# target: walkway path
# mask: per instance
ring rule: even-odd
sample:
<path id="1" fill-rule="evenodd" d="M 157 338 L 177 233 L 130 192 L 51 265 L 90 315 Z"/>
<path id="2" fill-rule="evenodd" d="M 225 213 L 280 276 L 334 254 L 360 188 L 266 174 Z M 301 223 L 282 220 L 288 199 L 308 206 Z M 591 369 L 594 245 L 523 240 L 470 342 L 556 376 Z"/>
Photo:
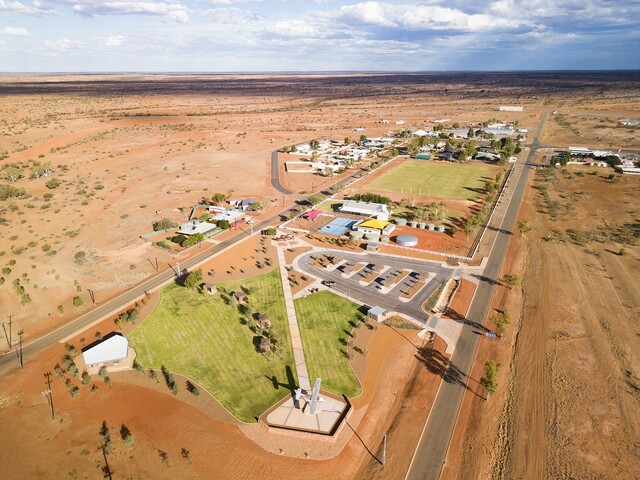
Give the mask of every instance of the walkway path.
<path id="1" fill-rule="evenodd" d="M 310 392 L 311 388 L 305 360 L 302 342 L 296 314 L 293 301 L 293 297 L 288 278 L 288 273 L 285 267 L 286 263 L 284 253 L 284 249 L 277 247 L 278 258 L 286 308 L 288 324 L 292 342 L 294 357 L 298 380 L 299 387 L 303 390 Z"/>

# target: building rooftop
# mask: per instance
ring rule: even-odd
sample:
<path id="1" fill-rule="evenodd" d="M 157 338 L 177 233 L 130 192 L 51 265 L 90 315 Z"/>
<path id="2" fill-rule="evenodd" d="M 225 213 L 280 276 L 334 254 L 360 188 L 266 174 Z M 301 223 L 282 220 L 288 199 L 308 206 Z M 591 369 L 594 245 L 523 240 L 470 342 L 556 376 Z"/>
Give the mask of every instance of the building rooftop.
<path id="1" fill-rule="evenodd" d="M 114 334 L 114 335 L 93 346 L 86 349 L 82 354 L 87 365 L 92 365 L 120 360 L 121 360 L 127 357 L 128 347 L 128 340 L 124 337 L 118 334 Z"/>

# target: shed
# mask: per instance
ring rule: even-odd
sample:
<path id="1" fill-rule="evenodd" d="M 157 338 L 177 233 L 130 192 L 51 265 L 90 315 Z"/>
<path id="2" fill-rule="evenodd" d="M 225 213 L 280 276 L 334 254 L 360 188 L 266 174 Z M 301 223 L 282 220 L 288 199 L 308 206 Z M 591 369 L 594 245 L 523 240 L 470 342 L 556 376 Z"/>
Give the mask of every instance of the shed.
<path id="1" fill-rule="evenodd" d="M 378 251 L 378 243 L 374 242 L 368 242 L 366 248 L 367 251 L 374 251 L 374 252 Z"/>
<path id="2" fill-rule="evenodd" d="M 205 292 L 206 292 L 212 295 L 216 293 L 217 293 L 217 288 L 214 284 L 206 283 L 203 288 Z"/>
<path id="3" fill-rule="evenodd" d="M 380 322 L 384 320 L 384 315 L 386 314 L 386 310 L 382 307 L 378 306 L 374 306 L 369 309 L 367 313 L 369 317 L 373 320 Z"/>
<path id="4" fill-rule="evenodd" d="M 238 304 L 242 304 L 246 303 L 248 299 L 246 295 L 244 293 L 237 291 L 236 291 L 232 293 L 233 298 L 235 299 Z"/>
<path id="5" fill-rule="evenodd" d="M 88 366 L 117 362 L 126 358 L 128 353 L 128 340 L 120 334 L 114 334 L 113 335 L 92 346 L 86 348 L 83 352 L 83 358 Z"/>
<path id="6" fill-rule="evenodd" d="M 258 348 L 260 353 L 265 353 L 271 351 L 272 347 L 271 342 L 269 338 L 263 336 L 260 339 L 259 347 Z"/>
<path id="7" fill-rule="evenodd" d="M 267 314 L 259 314 L 258 316 L 257 323 L 259 327 L 264 329 L 266 328 L 270 328 L 271 326 L 271 322 Z"/>
<path id="8" fill-rule="evenodd" d="M 310 219 L 311 220 L 315 221 L 319 215 L 320 216 L 322 214 L 322 210 L 314 209 L 310 211 L 303 214 L 302 213 L 302 218 Z"/>

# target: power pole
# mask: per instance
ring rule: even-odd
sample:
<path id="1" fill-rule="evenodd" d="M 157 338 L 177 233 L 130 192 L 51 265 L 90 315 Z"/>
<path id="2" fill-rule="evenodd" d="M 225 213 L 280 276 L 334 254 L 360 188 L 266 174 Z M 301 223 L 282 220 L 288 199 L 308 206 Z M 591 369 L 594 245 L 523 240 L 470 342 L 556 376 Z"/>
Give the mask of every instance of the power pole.
<path id="1" fill-rule="evenodd" d="M 14 315 L 8 315 L 9 320 L 8 325 L 9 323 L 9 340 L 10 346 L 11 348 L 12 336 L 12 316 Z"/>
<path id="2" fill-rule="evenodd" d="M 383 446 L 382 465 L 384 467 L 386 463 L 386 453 L 387 437 L 387 433 L 385 433 L 383 439 Z"/>
<path id="3" fill-rule="evenodd" d="M 9 337 L 8 338 L 7 332 L 5 327 L 5 323 L 3 321 L 2 325 L 6 341 L 9 347 L 10 349 L 11 347 Z"/>
<path id="4" fill-rule="evenodd" d="M 47 378 L 47 383 L 48 387 L 46 391 L 41 392 L 43 396 L 47 398 L 50 410 L 51 415 L 51 419 L 54 420 L 54 412 L 52 396 L 51 385 L 51 374 L 52 373 L 48 372 L 43 375 Z"/>
<path id="5" fill-rule="evenodd" d="M 19 360 L 21 369 L 23 369 L 23 359 L 22 344 L 22 340 L 23 330 L 19 330 L 17 333 L 19 337 Z"/>

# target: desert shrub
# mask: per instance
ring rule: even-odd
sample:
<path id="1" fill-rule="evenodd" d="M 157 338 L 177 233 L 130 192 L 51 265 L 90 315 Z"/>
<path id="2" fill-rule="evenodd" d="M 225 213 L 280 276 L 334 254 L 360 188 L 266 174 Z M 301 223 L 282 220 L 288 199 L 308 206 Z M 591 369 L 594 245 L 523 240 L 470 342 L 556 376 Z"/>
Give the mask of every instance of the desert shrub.
<path id="1" fill-rule="evenodd" d="M 61 183 L 60 180 L 54 177 L 50 179 L 45 183 L 45 186 L 50 189 L 54 189 L 58 187 L 60 184 Z"/>
<path id="2" fill-rule="evenodd" d="M 4 201 L 12 197 L 25 197 L 27 194 L 24 188 L 15 187 L 11 185 L 0 185 L 0 200 Z"/>
<path id="3" fill-rule="evenodd" d="M 83 264 L 86 259 L 86 252 L 82 251 L 79 251 L 75 253 L 74 258 L 75 263 L 82 264 Z"/>
<path id="4" fill-rule="evenodd" d="M 83 301 L 81 297 L 78 296 L 74 296 L 72 301 L 73 305 L 77 308 L 79 308 L 83 305 Z"/>

